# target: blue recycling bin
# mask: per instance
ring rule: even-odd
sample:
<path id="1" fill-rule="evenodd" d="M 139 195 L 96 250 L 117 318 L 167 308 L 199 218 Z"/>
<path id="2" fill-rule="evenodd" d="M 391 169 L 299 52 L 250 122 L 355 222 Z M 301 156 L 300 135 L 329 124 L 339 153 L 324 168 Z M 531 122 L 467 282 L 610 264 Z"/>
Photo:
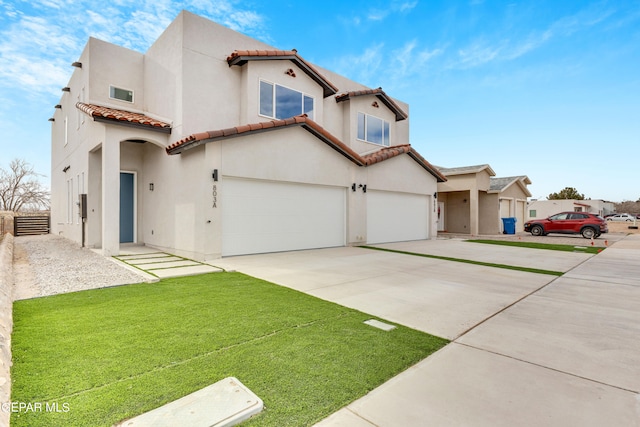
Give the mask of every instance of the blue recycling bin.
<path id="1" fill-rule="evenodd" d="M 515 224 L 517 220 L 515 217 L 509 217 L 505 218 L 502 218 L 503 224 L 503 234 L 515 234 Z"/>

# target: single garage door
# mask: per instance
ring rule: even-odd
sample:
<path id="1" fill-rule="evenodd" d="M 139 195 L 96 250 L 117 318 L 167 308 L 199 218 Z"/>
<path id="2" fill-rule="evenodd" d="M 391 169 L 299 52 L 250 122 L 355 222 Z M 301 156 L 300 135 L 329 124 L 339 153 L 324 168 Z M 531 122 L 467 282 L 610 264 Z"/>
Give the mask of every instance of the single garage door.
<path id="1" fill-rule="evenodd" d="M 367 243 L 378 243 L 427 239 L 429 235 L 429 198 L 425 195 L 370 190 L 366 193 L 367 203 Z"/>
<path id="2" fill-rule="evenodd" d="M 222 252 L 223 256 L 342 246 L 345 246 L 345 234 L 346 188 L 234 178 L 225 178 L 220 197 L 222 212 Z"/>

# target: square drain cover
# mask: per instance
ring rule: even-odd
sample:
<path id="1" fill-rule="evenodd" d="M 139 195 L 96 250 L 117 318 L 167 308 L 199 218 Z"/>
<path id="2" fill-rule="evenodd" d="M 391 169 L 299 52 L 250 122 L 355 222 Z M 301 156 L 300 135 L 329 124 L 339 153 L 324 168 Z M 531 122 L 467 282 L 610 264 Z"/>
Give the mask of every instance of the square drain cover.
<path id="1" fill-rule="evenodd" d="M 396 326 L 385 323 L 374 319 L 371 319 L 364 322 L 366 324 L 383 330 L 388 331 L 392 330 L 396 328 Z"/>

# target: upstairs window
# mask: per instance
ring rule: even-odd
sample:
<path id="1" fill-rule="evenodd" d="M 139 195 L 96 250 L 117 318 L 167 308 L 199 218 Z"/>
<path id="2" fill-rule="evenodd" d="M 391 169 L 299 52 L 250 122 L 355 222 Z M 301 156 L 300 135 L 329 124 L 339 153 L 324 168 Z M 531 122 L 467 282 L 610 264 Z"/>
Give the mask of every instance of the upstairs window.
<path id="1" fill-rule="evenodd" d="M 133 103 L 133 96 L 134 94 L 132 90 L 130 90 L 119 88 L 114 86 L 110 86 L 110 98 L 112 99 L 116 99 L 127 102 Z"/>
<path id="2" fill-rule="evenodd" d="M 389 122 L 374 116 L 358 112 L 358 131 L 357 138 L 369 142 L 381 145 L 388 146 L 390 145 L 390 129 Z"/>
<path id="3" fill-rule="evenodd" d="M 264 81 L 260 81 L 260 115 L 272 118 L 281 119 L 289 118 L 298 115 L 305 114 L 312 119 L 314 118 L 314 98 L 292 89 L 282 86 Z"/>

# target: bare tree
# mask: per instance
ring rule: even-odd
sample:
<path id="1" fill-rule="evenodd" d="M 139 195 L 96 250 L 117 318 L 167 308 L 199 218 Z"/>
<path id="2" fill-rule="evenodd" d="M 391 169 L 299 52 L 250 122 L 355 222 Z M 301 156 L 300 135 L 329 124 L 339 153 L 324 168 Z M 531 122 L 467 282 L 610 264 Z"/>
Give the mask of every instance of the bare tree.
<path id="1" fill-rule="evenodd" d="M 640 200 L 634 202 L 625 200 L 624 202 L 614 204 L 616 212 L 621 213 L 625 213 L 640 214 Z"/>
<path id="2" fill-rule="evenodd" d="M 11 161 L 8 171 L 0 167 L 0 210 L 18 212 L 28 210 L 49 209 L 49 193 L 38 180 L 38 177 L 44 176 L 35 172 L 32 165 L 21 159 L 15 159 Z"/>

